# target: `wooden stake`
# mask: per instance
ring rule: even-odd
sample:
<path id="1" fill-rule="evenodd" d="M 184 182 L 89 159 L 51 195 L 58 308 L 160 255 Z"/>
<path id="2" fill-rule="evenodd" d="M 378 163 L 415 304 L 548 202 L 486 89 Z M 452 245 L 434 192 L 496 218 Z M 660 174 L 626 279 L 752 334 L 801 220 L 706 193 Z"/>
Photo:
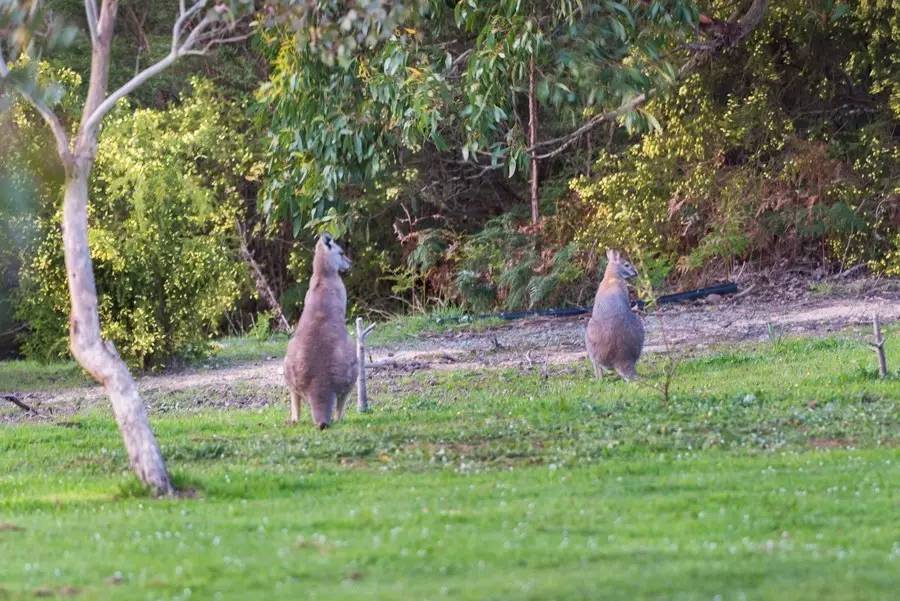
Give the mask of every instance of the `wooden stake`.
<path id="1" fill-rule="evenodd" d="M 884 350 L 884 345 L 885 341 L 881 333 L 879 318 L 877 314 L 873 316 L 874 342 L 869 344 L 871 345 L 875 351 L 878 358 L 879 368 L 879 375 L 881 379 L 887 378 L 887 371 L 886 358 Z"/>
<path id="2" fill-rule="evenodd" d="M 358 371 L 357 390 L 358 394 L 357 407 L 360 412 L 368 412 L 368 401 L 366 388 L 365 363 L 365 339 L 375 326 L 374 323 L 363 329 L 363 319 L 358 317 L 356 320 L 356 347 L 358 366 Z"/>

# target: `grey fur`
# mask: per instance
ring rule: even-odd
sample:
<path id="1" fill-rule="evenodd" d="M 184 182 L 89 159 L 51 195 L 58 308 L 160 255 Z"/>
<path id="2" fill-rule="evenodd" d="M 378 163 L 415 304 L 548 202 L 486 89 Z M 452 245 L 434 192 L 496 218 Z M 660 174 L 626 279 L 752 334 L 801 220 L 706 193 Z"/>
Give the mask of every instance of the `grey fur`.
<path id="1" fill-rule="evenodd" d="M 334 420 L 342 417 L 347 396 L 357 377 L 357 364 L 355 343 L 346 330 L 346 290 L 339 272 L 349 270 L 350 264 L 341 247 L 326 233 L 316 244 L 312 275 L 301 316 L 293 336 L 289 342 L 284 363 L 284 376 L 291 395 L 291 420 L 294 424 L 299 420 L 300 406 L 304 399 L 310 406 L 313 423 L 320 429 L 327 428 Z"/>
<path id="2" fill-rule="evenodd" d="M 637 272 L 631 263 L 617 251 L 610 249 L 607 253 L 608 262 L 603 279 L 598 288 L 591 317 L 588 323 L 585 337 L 588 355 L 594 367 L 597 377 L 602 377 L 606 370 L 615 370 L 624 380 L 633 380 L 637 378 L 635 366 L 641 355 L 644 339 L 644 329 L 640 318 L 632 312 L 630 308 L 626 280 L 637 276 Z"/>

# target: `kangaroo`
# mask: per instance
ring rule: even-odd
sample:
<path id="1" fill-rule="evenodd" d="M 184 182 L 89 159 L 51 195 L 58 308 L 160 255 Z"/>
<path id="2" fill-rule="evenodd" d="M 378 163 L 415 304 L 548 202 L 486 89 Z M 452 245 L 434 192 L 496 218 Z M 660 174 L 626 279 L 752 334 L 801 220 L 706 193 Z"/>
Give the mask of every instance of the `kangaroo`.
<path id="1" fill-rule="evenodd" d="M 637 378 L 635 366 L 641 354 L 644 338 L 644 329 L 639 317 L 632 312 L 630 308 L 626 280 L 637 276 L 637 272 L 631 263 L 616 250 L 607 249 L 608 264 L 596 294 L 591 318 L 588 322 L 585 339 L 588 353 L 598 378 L 602 378 L 606 370 L 615 370 L 624 380 L 633 380 Z"/>
<path id="2" fill-rule="evenodd" d="M 357 377 L 357 362 L 355 346 L 346 329 L 346 289 L 339 273 L 350 268 L 351 263 L 341 248 L 329 234 L 323 234 L 316 244 L 313 265 L 313 272 L 305 299 L 302 313 L 295 331 L 288 345 L 284 365 L 284 373 L 291 399 L 291 423 L 298 423 L 301 403 L 304 399 L 309 404 L 313 422 L 320 429 L 328 428 L 334 417 L 342 418 L 346 398 Z"/>

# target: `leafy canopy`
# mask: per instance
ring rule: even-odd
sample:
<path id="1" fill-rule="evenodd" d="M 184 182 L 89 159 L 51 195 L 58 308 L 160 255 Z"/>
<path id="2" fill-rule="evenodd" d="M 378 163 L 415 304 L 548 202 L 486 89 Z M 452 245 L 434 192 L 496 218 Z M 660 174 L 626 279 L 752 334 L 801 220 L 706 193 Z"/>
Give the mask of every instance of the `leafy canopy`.
<path id="1" fill-rule="evenodd" d="M 696 26 L 697 12 L 687 0 L 643 2 L 582 2 L 578 0 L 527 2 L 519 0 L 467 0 L 448 4 L 434 0 L 419 11 L 429 17 L 397 28 L 377 43 L 335 53 L 336 61 L 322 61 L 316 50 L 293 32 L 281 28 L 267 37 L 273 69 L 270 81 L 259 90 L 260 109 L 271 122 L 269 179 L 263 195 L 265 209 L 293 221 L 296 230 L 323 218 L 330 210 L 343 208 L 341 189 L 367 186 L 406 157 L 427 148 L 443 154 L 443 160 L 461 160 L 490 168 L 505 168 L 509 176 L 528 168 L 528 151 L 521 113 L 532 57 L 537 69 L 537 96 L 542 110 L 551 113 L 556 128 L 571 128 L 593 114 L 620 106 L 636 96 L 674 81 L 677 44 Z M 629 129 L 659 126 L 650 114 L 637 109 L 622 118 Z"/>

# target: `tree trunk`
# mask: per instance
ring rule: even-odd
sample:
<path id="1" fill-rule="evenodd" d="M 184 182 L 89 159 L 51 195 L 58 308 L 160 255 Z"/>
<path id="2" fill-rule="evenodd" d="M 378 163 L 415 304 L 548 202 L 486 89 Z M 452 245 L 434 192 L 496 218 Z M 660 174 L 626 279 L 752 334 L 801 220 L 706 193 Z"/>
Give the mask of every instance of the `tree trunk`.
<path id="1" fill-rule="evenodd" d="M 537 143 L 537 123 L 538 119 L 537 110 L 536 94 L 535 90 L 536 86 L 536 71 L 534 54 L 531 55 L 529 66 L 529 89 L 528 96 L 529 118 L 529 147 L 534 148 Z M 530 185 L 531 219 L 533 224 L 537 224 L 540 218 L 539 211 L 539 188 L 537 150 L 531 152 L 530 177 Z"/>
<path id="2" fill-rule="evenodd" d="M 251 269 L 251 274 L 258 294 L 274 313 L 277 324 L 276 331 L 291 333 L 291 327 L 275 294 L 258 263 L 250 250 L 245 227 L 238 221 L 237 228 L 241 256 Z"/>
<path id="3" fill-rule="evenodd" d="M 111 342 L 104 341 L 101 336 L 96 288 L 88 241 L 87 207 L 88 199 L 88 181 L 93 161 L 76 159 L 77 163 L 67 170 L 63 209 L 63 238 L 65 262 L 71 302 L 70 324 L 70 347 L 73 355 L 80 365 L 103 386 L 110 399 L 115 417 L 132 467 L 139 479 L 151 488 L 155 494 L 165 495 L 173 492 L 164 461 L 155 437 L 149 425 L 147 413 L 133 377 Z"/>

